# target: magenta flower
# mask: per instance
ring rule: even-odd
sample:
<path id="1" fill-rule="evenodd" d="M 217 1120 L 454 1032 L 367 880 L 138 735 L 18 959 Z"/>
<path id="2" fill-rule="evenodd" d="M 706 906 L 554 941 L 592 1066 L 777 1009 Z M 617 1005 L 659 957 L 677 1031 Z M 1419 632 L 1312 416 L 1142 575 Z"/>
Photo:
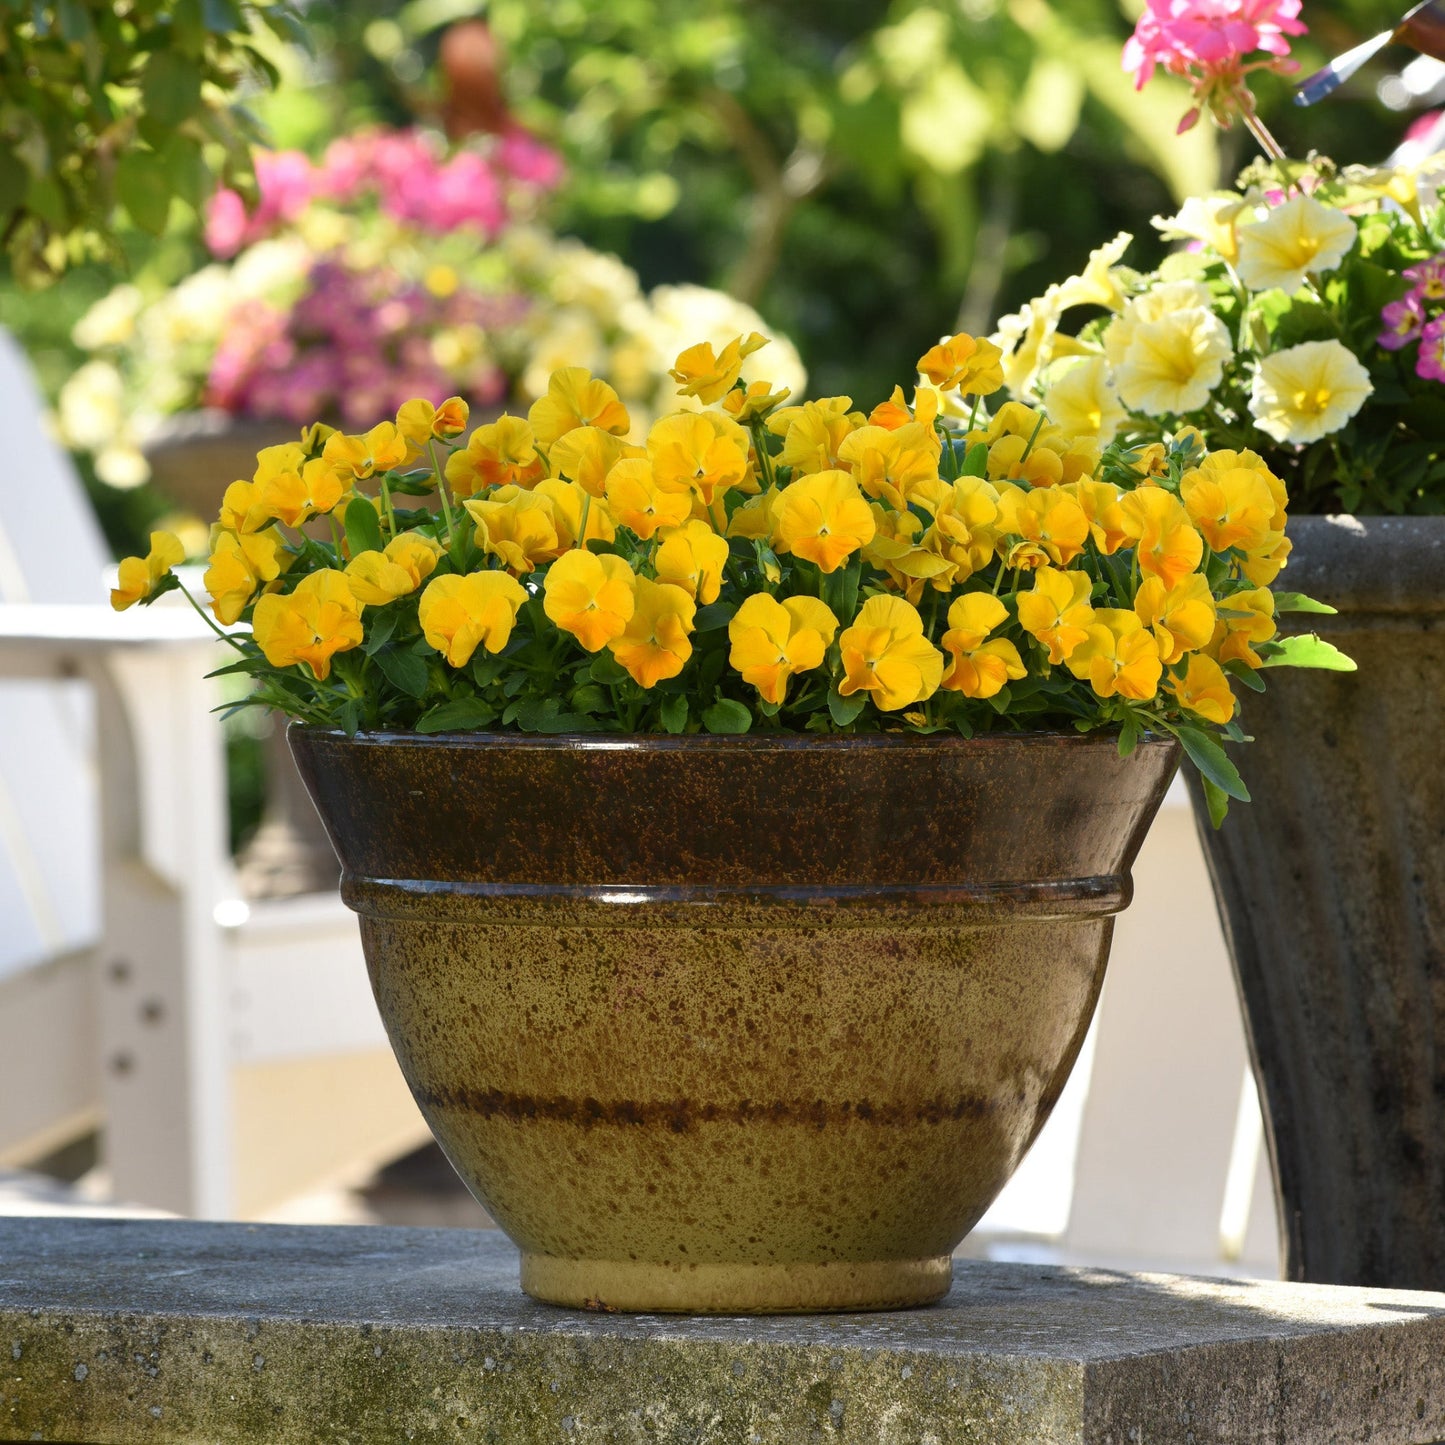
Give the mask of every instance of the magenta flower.
<path id="1" fill-rule="evenodd" d="M 1419 350 L 1416 363 L 1416 374 L 1422 378 L 1439 382 L 1445 381 L 1445 317 L 1438 317 L 1424 325 L 1421 333 Z"/>
<path id="2" fill-rule="evenodd" d="M 1378 345 L 1388 350 L 1397 351 L 1420 337 L 1425 318 L 1420 299 L 1417 294 L 1412 293 L 1397 301 L 1389 303 L 1382 309 L 1381 318 L 1384 329 L 1377 338 Z"/>
<path id="3" fill-rule="evenodd" d="M 551 190 L 560 183 L 563 173 L 563 164 L 560 156 L 520 126 L 512 125 L 502 134 L 497 155 L 499 165 L 514 180 L 544 190 Z"/>
<path id="4" fill-rule="evenodd" d="M 1445 255 L 1438 255 L 1426 261 L 1405 269 L 1402 274 L 1404 278 L 1414 283 L 1413 294 L 1425 300 L 1445 300 Z"/>

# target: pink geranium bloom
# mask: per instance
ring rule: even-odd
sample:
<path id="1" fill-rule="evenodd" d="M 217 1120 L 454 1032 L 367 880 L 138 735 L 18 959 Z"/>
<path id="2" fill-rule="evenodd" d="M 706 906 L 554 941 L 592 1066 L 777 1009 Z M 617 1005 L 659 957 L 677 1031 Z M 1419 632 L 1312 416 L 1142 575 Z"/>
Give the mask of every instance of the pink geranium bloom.
<path id="1" fill-rule="evenodd" d="M 1421 333 L 1419 352 L 1416 363 L 1416 372 L 1421 378 L 1440 382 L 1445 380 L 1445 317 L 1440 317 L 1425 324 Z"/>
<path id="2" fill-rule="evenodd" d="M 560 182 L 563 172 L 563 162 L 558 154 L 520 126 L 511 125 L 502 135 L 497 154 L 499 166 L 513 179 L 549 191 Z"/>
<path id="3" fill-rule="evenodd" d="M 1425 320 L 1422 304 L 1419 297 L 1413 293 L 1397 301 L 1389 303 L 1382 308 L 1381 319 L 1384 329 L 1377 338 L 1378 345 L 1394 352 L 1420 337 Z"/>

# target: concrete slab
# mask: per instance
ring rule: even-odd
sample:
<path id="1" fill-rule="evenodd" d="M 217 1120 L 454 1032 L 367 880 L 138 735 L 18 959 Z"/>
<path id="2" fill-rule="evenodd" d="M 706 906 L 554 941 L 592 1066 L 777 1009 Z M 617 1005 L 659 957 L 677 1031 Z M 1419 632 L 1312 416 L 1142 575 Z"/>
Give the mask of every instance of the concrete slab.
<path id="1" fill-rule="evenodd" d="M 0 1438 L 115 1445 L 154 1441 L 206 1445 L 484 1441 L 515 1445 L 796 1445 L 821 1441 L 860 1445 L 1147 1445 L 1269 1441 L 1274 1445 L 1445 1441 L 1445 1295 L 1211 1280 L 958 1260 L 956 1286 L 940 1306 L 901 1314 L 745 1319 L 693 1319 L 576 1314 L 532 1303 L 518 1292 L 516 1251 L 496 1232 L 203 1224 L 163 1221 L 0 1219 Z"/>

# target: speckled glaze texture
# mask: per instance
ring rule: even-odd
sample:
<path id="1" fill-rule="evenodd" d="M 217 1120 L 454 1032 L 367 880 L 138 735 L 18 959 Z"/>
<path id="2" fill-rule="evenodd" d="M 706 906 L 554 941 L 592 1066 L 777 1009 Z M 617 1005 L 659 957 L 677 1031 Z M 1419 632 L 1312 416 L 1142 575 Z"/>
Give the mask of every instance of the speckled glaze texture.
<path id="1" fill-rule="evenodd" d="M 1257 739 L 1238 760 L 1255 802 L 1231 812 L 1222 830 L 1201 829 L 1232 954 L 1259 1084 L 1280 1200 L 1281 1230 L 1289 1278 L 1309 1282 L 1445 1290 L 1445 765 L 1445 517 L 1291 517 L 1288 530 L 1296 548 L 1280 583 L 1335 605 L 1339 614 L 1301 617 L 1293 630 L 1316 630 L 1358 661 L 1357 673 L 1276 673 L 1265 696 L 1246 695 L 1242 722 Z"/>
<path id="2" fill-rule="evenodd" d="M 1129 868 L 1176 763 L 1174 746 L 1151 741 L 1121 760 L 1111 738 L 1041 734 L 982 738 L 547 738 L 495 735 L 347 737 L 293 726 L 291 746 L 343 863 L 343 896 L 358 913 L 376 1000 L 413 1093 L 449 1159 L 523 1253 L 522 1286 L 541 1300 L 593 1308 L 731 1313 L 899 1307 L 938 1299 L 949 1286 L 951 1252 L 1006 1182 L 1058 1098 L 1098 997 L 1115 912 L 1129 901 Z"/>

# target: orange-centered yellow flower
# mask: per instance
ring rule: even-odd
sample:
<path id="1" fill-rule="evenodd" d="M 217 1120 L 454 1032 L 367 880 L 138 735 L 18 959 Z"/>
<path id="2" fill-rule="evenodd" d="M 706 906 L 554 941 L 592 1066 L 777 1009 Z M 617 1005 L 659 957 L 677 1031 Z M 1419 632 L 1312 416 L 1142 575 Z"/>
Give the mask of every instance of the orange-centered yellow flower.
<path id="1" fill-rule="evenodd" d="M 668 492 L 691 491 L 707 507 L 729 490 L 743 486 L 750 480 L 747 432 L 729 419 L 713 413 L 679 412 L 660 419 L 648 432 L 647 452 L 657 487 Z"/>
<path id="2" fill-rule="evenodd" d="M 767 426 L 769 431 L 784 438 L 784 445 L 775 462 L 778 466 L 792 468 L 796 475 L 840 468 L 842 464 L 840 450 L 844 439 L 864 421 L 860 413 L 850 412 L 851 397 L 839 396 L 808 402 L 779 410 L 768 418 Z"/>
<path id="3" fill-rule="evenodd" d="M 597 555 L 580 549 L 566 553 L 549 568 L 544 584 L 544 612 L 559 627 L 573 635 L 588 652 L 596 652 L 622 634 L 635 609 L 636 577 L 626 560 L 610 554 Z"/>
<path id="4" fill-rule="evenodd" d="M 1163 669 L 1154 635 L 1146 629 L 1133 611 L 1118 609 L 1097 609 L 1085 640 L 1074 649 L 1065 665 L 1075 677 L 1087 681 L 1099 697 L 1106 698 L 1116 695 L 1136 701 L 1147 701 L 1156 695 Z"/>
<path id="5" fill-rule="evenodd" d="M 449 439 L 460 435 L 466 428 L 469 418 L 469 405 L 459 397 L 453 396 L 437 406 L 422 398 L 409 400 L 399 409 L 396 420 L 397 429 L 415 448 L 420 449 L 434 438 Z"/>
<path id="6" fill-rule="evenodd" d="M 998 487 L 999 501 L 996 529 L 1002 539 L 1020 539 L 1007 552 L 1008 565 L 1016 567 L 1035 567 L 1049 564 L 1065 566 L 1080 554 L 1090 536 L 1090 522 L 1079 502 L 1072 496 L 1050 487 L 1040 487 L 1028 490 L 1009 484 Z"/>
<path id="7" fill-rule="evenodd" d="M 259 487 L 252 481 L 237 480 L 231 483 L 224 492 L 217 524 L 224 530 L 240 533 L 251 533 L 268 526 L 274 519 L 261 496 Z"/>
<path id="8" fill-rule="evenodd" d="M 1141 584 L 1135 598 L 1134 610 L 1143 625 L 1152 630 L 1163 664 L 1172 665 L 1186 653 L 1206 646 L 1212 639 L 1216 623 L 1215 603 L 1207 580 L 1202 574 L 1193 573 L 1172 589 L 1167 588 L 1160 577 L 1148 577 Z"/>
<path id="9" fill-rule="evenodd" d="M 793 481 L 781 491 L 775 515 L 774 545 L 779 552 L 789 551 L 816 564 L 823 572 L 832 573 L 853 553 L 873 539 L 876 528 L 873 514 L 852 476 L 844 470 L 826 470 Z"/>
<path id="10" fill-rule="evenodd" d="M 624 458 L 612 467 L 606 477 L 605 494 L 610 511 L 618 524 L 630 528 L 642 541 L 650 540 L 659 528 L 679 526 L 691 516 L 693 496 L 690 491 L 665 492 L 657 484 L 650 461 L 645 458 Z"/>
<path id="11" fill-rule="evenodd" d="M 838 689 L 844 697 L 861 691 L 869 693 L 879 710 L 895 711 L 927 699 L 938 689 L 943 675 L 944 655 L 925 637 L 922 620 L 916 608 L 902 598 L 880 595 L 865 602 L 852 625 L 842 632 L 839 642 L 845 676 Z"/>
<path id="12" fill-rule="evenodd" d="M 1183 677 L 1171 677 L 1167 684 L 1180 706 L 1193 712 L 1209 721 L 1222 726 L 1230 721 L 1236 708 L 1236 701 L 1226 673 L 1214 660 L 1203 654 L 1191 654 Z"/>
<path id="13" fill-rule="evenodd" d="M 255 641 L 272 667 L 281 667 L 305 663 L 319 681 L 328 678 L 334 654 L 358 647 L 363 639 L 361 608 L 343 574 L 335 569 L 325 569 L 306 575 L 290 595 L 268 594 L 258 601 L 252 621 Z"/>
<path id="14" fill-rule="evenodd" d="M 262 586 L 278 578 L 286 559 L 282 556 L 280 540 L 274 531 L 240 534 L 222 530 L 215 534 L 208 568 L 203 577 L 203 583 L 210 597 L 213 613 L 220 622 L 228 625 L 235 622 Z"/>
<path id="15" fill-rule="evenodd" d="M 1128 493 L 1120 503 L 1125 529 L 1136 549 L 1140 569 L 1145 576 L 1159 577 L 1170 590 L 1198 567 L 1203 555 L 1203 538 L 1193 526 L 1183 505 L 1173 494 L 1157 486 L 1142 486 Z"/>
<path id="16" fill-rule="evenodd" d="M 562 436 L 577 427 L 594 426 L 617 435 L 625 435 L 631 427 L 630 418 L 613 388 L 582 367 L 567 367 L 552 373 L 546 394 L 537 400 L 529 410 L 528 418 L 540 446 L 550 447 Z"/>
<path id="17" fill-rule="evenodd" d="M 992 341 L 960 333 L 941 342 L 923 355 L 918 362 L 918 370 L 943 392 L 957 390 L 964 394 L 983 396 L 993 394 L 1003 385 L 1002 352 Z"/>
<path id="18" fill-rule="evenodd" d="M 365 606 L 381 606 L 414 592 L 435 569 L 442 548 L 434 539 L 411 532 L 393 539 L 383 551 L 368 550 L 354 556 L 345 569 L 345 575 L 359 603 Z"/>
<path id="19" fill-rule="evenodd" d="M 492 654 L 500 652 L 508 643 L 518 610 L 528 596 L 524 588 L 512 577 L 501 571 L 484 571 L 464 575 L 448 574 L 434 578 L 422 593 L 419 605 L 419 621 L 427 642 L 454 668 L 464 667 L 480 644 Z"/>
<path id="20" fill-rule="evenodd" d="M 1087 574 L 1077 571 L 1062 571 L 1046 566 L 1035 570 L 1033 590 L 1018 596 L 1018 618 L 1021 626 L 1047 648 L 1050 665 L 1066 662 L 1087 637 L 1095 615 L 1089 601 L 1092 583 Z"/>
<path id="21" fill-rule="evenodd" d="M 704 606 L 716 601 L 721 588 L 723 569 L 730 552 L 725 538 L 719 536 L 703 521 L 691 520 L 686 525 L 664 531 L 654 561 L 657 580 L 679 586 Z"/>
<path id="22" fill-rule="evenodd" d="M 445 464 L 446 478 L 456 496 L 465 498 L 491 487 L 508 485 L 529 488 L 546 475 L 546 465 L 538 451 L 532 427 L 523 419 L 504 413 L 497 421 L 477 428 L 471 435 L 465 448 L 451 453 Z"/>
<path id="23" fill-rule="evenodd" d="M 838 619 L 824 603 L 812 597 L 792 597 L 780 601 L 764 593 L 748 596 L 729 623 L 730 662 L 746 682 L 756 688 L 764 702 L 782 704 L 790 678 L 796 674 L 817 668 L 823 661 L 827 648 L 838 631 Z"/>
<path id="24" fill-rule="evenodd" d="M 744 359 L 767 344 L 767 339 L 755 331 L 745 337 L 739 336 L 727 343 L 720 353 L 715 353 L 711 343 L 699 343 L 682 351 L 669 373 L 682 395 L 694 396 L 706 404 L 715 403 L 733 387 L 738 378 Z"/>
<path id="25" fill-rule="evenodd" d="M 996 696 L 1008 681 L 1024 678 L 1027 670 L 1014 644 L 1006 639 L 985 640 L 1007 617 L 1007 608 L 999 599 L 987 592 L 971 592 L 953 600 L 948 613 L 948 629 L 942 639 L 942 647 L 952 660 L 940 686 L 945 689 L 958 691 L 969 697 L 983 699 Z"/>
<path id="26" fill-rule="evenodd" d="M 638 455 L 638 449 L 630 449 L 622 439 L 596 426 L 576 427 L 553 444 L 548 459 L 552 474 L 577 483 L 593 497 L 603 497 L 608 473 L 617 462 L 629 454 Z"/>
<path id="27" fill-rule="evenodd" d="M 789 397 L 790 389 L 786 387 L 774 388 L 774 383 L 764 380 L 748 383 L 746 390 L 734 389 L 723 396 L 722 408 L 739 423 L 746 424 L 759 420 Z"/>
<path id="28" fill-rule="evenodd" d="M 695 612 L 694 600 L 679 587 L 639 577 L 636 583 L 634 611 L 622 634 L 608 643 L 612 654 L 641 687 L 650 688 L 659 681 L 676 676 L 692 654 L 691 634 Z"/>
<path id="29" fill-rule="evenodd" d="M 323 458 L 332 468 L 357 480 L 364 480 L 404 464 L 413 453 L 412 446 L 393 422 L 380 422 L 363 435 L 353 436 L 336 432 L 327 438 L 323 451 Z"/>
<path id="30" fill-rule="evenodd" d="M 1246 552 L 1256 552 L 1269 540 L 1276 508 L 1268 470 L 1254 453 L 1223 451 L 1208 454 L 1201 465 L 1185 474 L 1179 493 L 1192 522 L 1200 530 L 1209 546 L 1217 552 L 1236 547 Z M 1253 466 L 1242 459 L 1251 458 Z"/>
<path id="31" fill-rule="evenodd" d="M 343 479 L 323 457 L 300 462 L 296 468 L 271 470 L 254 483 L 254 503 L 264 514 L 295 529 L 314 516 L 329 513 L 340 502 L 344 490 Z"/>
<path id="32" fill-rule="evenodd" d="M 530 572 L 537 566 L 560 555 L 569 545 L 559 539 L 556 512 L 551 499 L 515 486 L 496 488 L 484 498 L 468 500 L 464 506 L 476 524 L 476 541 L 485 553 L 499 557 L 507 568 L 518 575 Z"/>
<path id="33" fill-rule="evenodd" d="M 840 459 L 849 467 L 864 493 L 885 502 L 896 510 L 904 509 L 919 485 L 939 479 L 937 436 L 916 423 L 890 430 L 881 426 L 867 425 L 849 434 L 839 448 Z"/>
<path id="34" fill-rule="evenodd" d="M 163 577 L 185 559 L 185 547 L 175 535 L 167 531 L 155 531 L 150 534 L 150 547 L 146 557 L 126 557 L 119 565 L 116 589 L 110 590 L 111 607 L 120 612 L 149 596 Z"/>
<path id="35" fill-rule="evenodd" d="M 1228 595 L 1219 603 L 1221 614 L 1208 650 L 1220 664 L 1238 659 L 1255 669 L 1262 664 L 1254 645 L 1272 640 L 1277 631 L 1274 594 L 1265 586 Z"/>

